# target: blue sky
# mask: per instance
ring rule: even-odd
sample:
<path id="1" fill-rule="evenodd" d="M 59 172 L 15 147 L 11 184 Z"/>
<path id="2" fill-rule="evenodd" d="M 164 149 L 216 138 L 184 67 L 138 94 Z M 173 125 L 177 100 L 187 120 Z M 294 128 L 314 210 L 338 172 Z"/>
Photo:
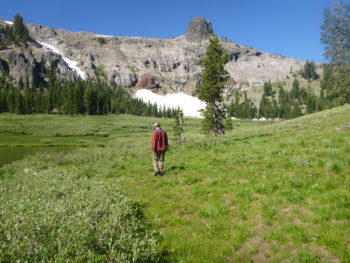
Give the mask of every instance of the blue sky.
<path id="1" fill-rule="evenodd" d="M 217 0 L 210 1 L 206 0 L 140 0 L 130 1 L 126 0 L 72 1 L 65 0 L 53 1 L 44 0 L 30 1 L 18 0 L 1 2 L 0 18 L 12 20 L 15 13 L 20 13 L 26 22 L 39 24 L 74 31 L 85 31 L 118 36 L 137 36 L 157 38 L 168 38 L 181 35 L 186 32 L 188 22 L 195 16 L 200 16 L 212 21 L 215 33 L 221 37 L 226 37 L 236 43 L 252 47 L 262 51 L 311 61 L 323 62 L 323 46 L 320 42 L 321 26 L 323 22 L 323 9 L 331 6 L 334 0 Z"/>

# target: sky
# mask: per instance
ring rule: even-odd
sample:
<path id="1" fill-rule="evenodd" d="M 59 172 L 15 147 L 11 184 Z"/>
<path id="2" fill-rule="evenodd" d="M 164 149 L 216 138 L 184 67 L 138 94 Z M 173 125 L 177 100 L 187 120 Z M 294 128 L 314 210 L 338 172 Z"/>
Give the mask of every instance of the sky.
<path id="1" fill-rule="evenodd" d="M 103 0 L 96 1 L 92 0 L 61 0 L 57 1 L 41 0 L 17 0 L 15 1 L 3 1 L 0 6 L 0 18 L 12 21 L 15 14 L 20 13 L 25 22 L 44 25 L 58 29 L 64 29 L 72 31 L 84 31 L 117 36 L 137 36 L 151 38 L 170 38 L 185 34 L 190 20 L 197 16 L 206 18 L 211 21 L 215 32 L 219 37 L 225 37 L 238 44 L 251 47 L 264 52 L 272 53 L 294 58 L 319 62 L 325 62 L 323 57 L 324 47 L 320 40 L 324 9 L 331 7 L 335 0 L 202 0 Z M 343 0 L 349 4 L 350 0 Z"/>

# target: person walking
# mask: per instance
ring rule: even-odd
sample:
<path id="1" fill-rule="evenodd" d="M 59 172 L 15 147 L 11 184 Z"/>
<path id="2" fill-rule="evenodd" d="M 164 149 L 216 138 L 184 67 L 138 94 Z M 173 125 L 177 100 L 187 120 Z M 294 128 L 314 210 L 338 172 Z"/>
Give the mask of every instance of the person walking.
<path id="1" fill-rule="evenodd" d="M 152 136 L 152 149 L 153 159 L 154 175 L 163 175 L 163 166 L 165 155 L 166 150 L 167 152 L 168 146 L 168 140 L 166 131 L 161 128 L 160 123 L 155 123 L 154 125 L 154 129 L 155 129 Z"/>

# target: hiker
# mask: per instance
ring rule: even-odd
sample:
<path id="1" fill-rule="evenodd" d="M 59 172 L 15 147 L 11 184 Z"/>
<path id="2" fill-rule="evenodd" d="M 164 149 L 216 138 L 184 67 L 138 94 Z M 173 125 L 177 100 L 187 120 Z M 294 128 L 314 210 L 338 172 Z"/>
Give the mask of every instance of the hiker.
<path id="1" fill-rule="evenodd" d="M 152 151 L 153 157 L 154 175 L 163 175 L 163 165 L 165 154 L 166 149 L 167 151 L 168 145 L 168 141 L 167 134 L 161 127 L 159 123 L 155 123 L 154 125 L 154 129 L 155 129 L 152 136 Z"/>

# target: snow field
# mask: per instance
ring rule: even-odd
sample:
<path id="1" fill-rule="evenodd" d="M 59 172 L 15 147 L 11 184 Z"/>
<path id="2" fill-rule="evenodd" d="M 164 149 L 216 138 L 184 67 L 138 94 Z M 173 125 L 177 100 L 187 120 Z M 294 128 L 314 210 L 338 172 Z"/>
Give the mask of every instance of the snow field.
<path id="1" fill-rule="evenodd" d="M 156 103 L 159 107 L 174 108 L 180 108 L 183 110 L 184 116 L 189 117 L 195 117 L 200 118 L 202 117 L 199 111 L 201 109 L 205 109 L 206 103 L 193 96 L 191 96 L 181 92 L 180 93 L 161 95 L 156 94 L 149 90 L 145 89 L 141 89 L 136 92 L 135 97 L 141 99 L 145 102 Z"/>
<path id="2" fill-rule="evenodd" d="M 96 34 L 93 36 L 107 38 L 111 38 L 115 36 L 109 35 L 102 35 Z"/>

